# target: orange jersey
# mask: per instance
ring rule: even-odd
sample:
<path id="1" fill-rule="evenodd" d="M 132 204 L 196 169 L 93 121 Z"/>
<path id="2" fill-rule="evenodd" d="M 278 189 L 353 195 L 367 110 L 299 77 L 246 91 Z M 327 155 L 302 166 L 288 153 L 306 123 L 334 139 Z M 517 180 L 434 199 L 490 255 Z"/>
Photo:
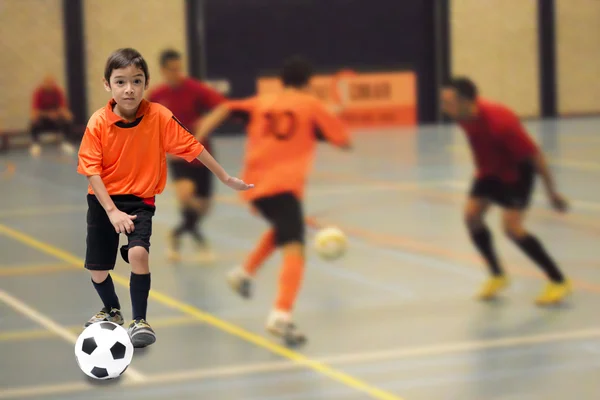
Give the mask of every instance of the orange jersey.
<path id="1" fill-rule="evenodd" d="M 282 93 L 256 96 L 243 100 L 225 102 L 227 106 L 232 112 L 243 112 L 249 115 L 249 123 L 247 129 L 248 137 L 242 179 L 246 182 L 255 184 L 254 189 L 240 193 L 244 199 L 250 200 L 289 191 L 295 193 L 299 198 L 303 197 L 307 175 L 312 165 L 317 142 L 317 130 L 333 145 L 343 146 L 349 143 L 349 136 L 346 128 L 341 120 L 329 111 L 323 103 L 311 95 L 296 91 L 285 91 Z"/>
<path id="2" fill-rule="evenodd" d="M 129 194 L 144 198 L 150 198 L 162 192 L 165 188 L 167 177 L 166 152 L 178 156 L 189 162 L 198 157 L 204 148 L 195 138 L 173 115 L 168 109 L 161 105 L 143 100 L 138 109 L 135 122 L 128 123 L 112 111 L 115 103 L 112 98 L 106 106 L 94 113 L 88 122 L 79 151 L 77 172 L 86 176 L 99 175 L 110 195 Z M 93 194 L 93 190 L 89 184 L 88 193 Z"/>

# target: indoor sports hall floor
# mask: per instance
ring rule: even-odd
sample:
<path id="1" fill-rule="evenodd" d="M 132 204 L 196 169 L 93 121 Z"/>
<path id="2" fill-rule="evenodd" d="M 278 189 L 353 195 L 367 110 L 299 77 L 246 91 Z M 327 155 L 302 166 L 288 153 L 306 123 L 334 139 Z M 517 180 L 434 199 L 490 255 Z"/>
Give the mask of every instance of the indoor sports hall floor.
<path id="1" fill-rule="evenodd" d="M 321 145 L 307 195 L 306 212 L 310 226 L 338 225 L 348 234 L 350 247 L 346 257 L 333 263 L 322 262 L 309 248 L 308 270 L 296 314 L 298 325 L 310 335 L 306 347 L 290 351 L 268 337 L 262 330 L 277 284 L 279 256 L 275 256 L 261 273 L 255 299 L 245 302 L 231 293 L 224 280 L 225 273 L 243 258 L 265 226 L 238 203 L 235 193 L 218 184 L 218 200 L 205 228 L 220 257 L 211 265 L 200 265 L 190 248 L 178 267 L 165 262 L 165 235 L 179 217 L 170 190 L 159 197 L 151 254 L 153 286 L 148 319 L 158 332 L 157 344 L 137 353 L 122 380 L 91 383 L 77 368 L 72 347 L 83 323 L 99 309 L 99 302 L 81 262 L 85 252 L 86 180 L 75 173 L 75 163 L 49 148 L 40 160 L 30 159 L 25 149 L 0 155 L 0 399 L 68 400 L 75 399 L 126 399 L 297 400 L 324 399 L 449 400 L 594 400 L 599 397 L 600 351 L 600 271 L 597 253 L 600 233 L 600 119 L 586 118 L 526 123 L 550 157 L 561 190 L 572 199 L 572 213 L 560 216 L 549 209 L 539 182 L 529 227 L 540 237 L 575 283 L 576 292 L 564 307 L 538 309 L 532 302 L 544 283 L 534 266 L 501 234 L 497 210 L 488 215 L 498 249 L 513 278 L 513 285 L 500 302 L 482 304 L 472 298 L 486 274 L 463 229 L 461 212 L 472 169 L 466 143 L 460 132 L 447 126 L 355 134 L 355 152 L 346 153 Z M 217 139 L 216 154 L 229 171 L 237 171 L 242 156 L 243 138 L 231 137 Z M 130 318 L 127 265 L 120 260 L 114 275 L 126 318 Z"/>

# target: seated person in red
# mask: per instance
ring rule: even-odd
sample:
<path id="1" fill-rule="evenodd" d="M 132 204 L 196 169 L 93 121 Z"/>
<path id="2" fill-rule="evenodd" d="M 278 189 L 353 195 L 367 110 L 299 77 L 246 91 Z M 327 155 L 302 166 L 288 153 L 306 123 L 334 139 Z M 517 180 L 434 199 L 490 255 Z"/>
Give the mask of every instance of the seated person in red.
<path id="1" fill-rule="evenodd" d="M 52 75 L 47 75 L 40 86 L 34 91 L 32 105 L 31 128 L 32 143 L 30 151 L 33 156 L 39 156 L 41 152 L 40 139 L 40 134 L 48 131 L 63 133 L 63 139 L 61 147 L 63 151 L 68 154 L 72 154 L 76 151 L 74 147 L 69 141 L 71 136 L 73 115 L 68 108 L 65 97 L 63 92 Z"/>

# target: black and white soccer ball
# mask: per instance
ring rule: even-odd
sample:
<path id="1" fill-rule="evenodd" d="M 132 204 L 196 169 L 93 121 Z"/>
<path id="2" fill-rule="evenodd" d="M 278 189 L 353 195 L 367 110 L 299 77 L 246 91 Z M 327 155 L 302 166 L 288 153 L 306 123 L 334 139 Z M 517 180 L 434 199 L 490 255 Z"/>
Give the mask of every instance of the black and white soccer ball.
<path id="1" fill-rule="evenodd" d="M 95 379 L 105 380 L 117 378 L 123 374 L 132 361 L 134 349 L 128 334 L 124 328 L 112 322 L 99 322 L 91 325 L 84 330 L 77 339 L 75 346 L 75 356 L 79 367 L 85 374 Z"/>

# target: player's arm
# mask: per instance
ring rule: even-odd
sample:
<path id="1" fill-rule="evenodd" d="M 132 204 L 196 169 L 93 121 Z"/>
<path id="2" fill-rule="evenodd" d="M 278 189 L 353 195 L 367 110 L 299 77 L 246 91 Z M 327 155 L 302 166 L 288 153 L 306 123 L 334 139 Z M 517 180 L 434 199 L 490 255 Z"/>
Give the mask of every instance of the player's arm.
<path id="1" fill-rule="evenodd" d="M 248 116 L 254 108 L 256 104 L 256 96 L 241 100 L 230 100 L 221 104 L 203 118 L 200 123 L 196 132 L 196 137 L 200 142 L 230 117 L 235 114 L 237 116 Z"/>
<path id="2" fill-rule="evenodd" d="M 231 113 L 231 109 L 224 103 L 216 108 L 208 114 L 203 118 L 201 120 L 197 126 L 196 132 L 195 136 L 198 141 L 202 142 L 204 138 L 208 136 L 211 133 L 226 120 L 228 119 Z"/>
<path id="3" fill-rule="evenodd" d="M 41 95 L 39 89 L 36 89 L 32 97 L 31 112 L 31 117 L 32 121 L 37 121 L 42 115 L 42 113 L 40 109 Z"/>
<path id="4" fill-rule="evenodd" d="M 231 177 L 217 161 L 212 156 L 187 128 L 186 128 L 172 115 L 166 126 L 165 133 L 163 137 L 166 152 L 182 158 L 189 162 L 197 160 L 203 164 L 222 182 L 233 189 L 240 190 L 247 190 L 255 185 L 250 185 L 235 177 Z"/>
<path id="5" fill-rule="evenodd" d="M 523 162 L 532 162 L 536 172 L 541 178 L 546 190 L 547 195 L 555 208 L 562 211 L 567 208 L 567 202 L 558 192 L 553 175 L 551 172 L 543 152 L 534 142 L 528 134 L 516 116 L 510 115 L 506 121 L 504 139 L 505 145 L 517 160 Z"/>
<path id="6" fill-rule="evenodd" d="M 351 149 L 352 147 L 349 133 L 347 128 L 343 121 L 338 116 L 323 105 L 319 103 L 320 104 L 315 105 L 314 114 L 315 126 L 318 133 L 320 135 L 326 140 L 334 145 L 343 149 Z"/>
<path id="7" fill-rule="evenodd" d="M 69 121 L 73 121 L 73 115 L 69 107 L 67 102 L 63 91 L 59 89 L 59 112 L 61 116 L 62 116 Z"/>
<path id="8" fill-rule="evenodd" d="M 77 172 L 87 177 L 89 183 L 97 199 L 104 209 L 117 233 L 131 233 L 134 229 L 134 225 L 133 221 L 136 217 L 135 215 L 131 216 L 119 210 L 115 205 L 107 190 L 105 185 L 101 177 L 102 167 L 102 148 L 98 128 L 89 123 L 83 136 L 78 156 L 78 163 Z"/>

